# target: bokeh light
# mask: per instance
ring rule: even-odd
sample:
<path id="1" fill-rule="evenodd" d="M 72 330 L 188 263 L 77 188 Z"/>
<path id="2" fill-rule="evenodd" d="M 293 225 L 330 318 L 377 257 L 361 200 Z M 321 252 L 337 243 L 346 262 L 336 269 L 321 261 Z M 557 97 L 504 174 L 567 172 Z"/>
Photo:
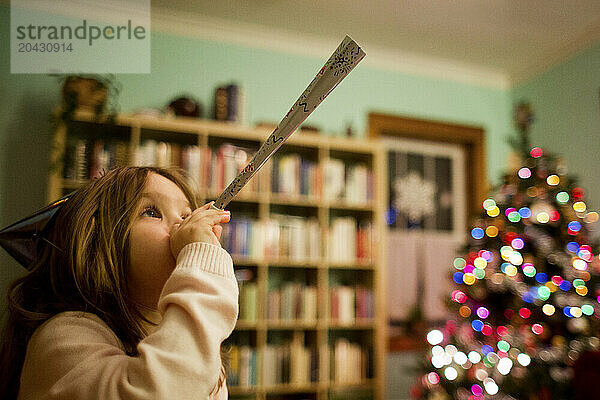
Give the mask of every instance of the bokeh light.
<path id="1" fill-rule="evenodd" d="M 523 207 L 519 209 L 519 213 L 522 218 L 529 218 L 531 215 L 531 210 L 527 207 Z"/>
<path id="2" fill-rule="evenodd" d="M 577 212 L 582 212 L 586 211 L 587 207 L 585 203 L 582 201 L 578 201 L 573 204 L 573 209 Z"/>
<path id="3" fill-rule="evenodd" d="M 538 158 L 542 156 L 543 154 L 543 153 L 542 149 L 538 147 L 535 147 L 530 150 L 530 155 L 534 158 Z"/>
<path id="4" fill-rule="evenodd" d="M 567 192 L 563 191 L 562 191 L 556 194 L 556 200 L 561 204 L 566 204 L 569 200 L 569 195 Z"/>
<path id="5" fill-rule="evenodd" d="M 483 201 L 483 208 L 486 210 L 496 207 L 496 203 L 493 199 L 489 198 Z"/>
<path id="6" fill-rule="evenodd" d="M 511 241 L 511 247 L 513 247 L 515 249 L 523 249 L 523 248 L 525 244 L 524 240 L 521 238 L 517 237 Z"/>
<path id="7" fill-rule="evenodd" d="M 545 223 L 549 222 L 550 218 L 549 214 L 546 212 L 542 211 L 536 215 L 536 220 L 540 223 Z"/>
<path id="8" fill-rule="evenodd" d="M 480 362 L 481 360 L 481 356 L 478 352 L 474 351 L 470 351 L 468 355 L 469 360 L 474 364 L 476 364 Z"/>
<path id="9" fill-rule="evenodd" d="M 473 228 L 471 232 L 471 236 L 475 239 L 479 239 L 483 238 L 484 234 L 484 230 L 482 228 L 476 227 L 477 228 Z"/>
<path id="10" fill-rule="evenodd" d="M 560 179 L 557 175 L 553 174 L 554 175 L 549 175 L 546 179 L 548 185 L 553 186 L 559 185 Z"/>
<path id="11" fill-rule="evenodd" d="M 471 309 L 467 306 L 461 306 L 459 309 L 459 314 L 464 318 L 466 318 L 470 316 L 471 314 Z"/>
<path id="12" fill-rule="evenodd" d="M 476 311 L 476 313 L 480 318 L 485 319 L 489 316 L 489 311 L 486 307 L 480 306 Z"/>
<path id="13" fill-rule="evenodd" d="M 457 370 L 453 367 L 448 367 L 444 369 L 444 374 L 447 379 L 451 381 L 456 379 L 458 375 L 458 374 Z"/>
<path id="14" fill-rule="evenodd" d="M 497 236 L 498 234 L 498 228 L 495 226 L 491 225 L 486 228 L 486 235 L 489 237 L 493 238 Z"/>
<path id="15" fill-rule="evenodd" d="M 438 374 L 434 372 L 430 372 L 427 376 L 427 379 L 429 383 L 434 385 L 438 383 L 439 383 L 439 376 Z"/>
<path id="16" fill-rule="evenodd" d="M 545 304 L 542 306 L 542 310 L 544 314 L 550 316 L 554 314 L 555 312 L 555 307 L 551 304 Z"/>
<path id="17" fill-rule="evenodd" d="M 427 333 L 427 340 L 431 345 L 435 345 L 439 344 L 443 341 L 444 337 L 442 332 L 439 330 L 433 330 Z"/>
<path id="18" fill-rule="evenodd" d="M 531 177 L 531 171 L 529 168 L 525 167 L 524 167 L 520 169 L 519 168 L 518 175 L 521 179 L 526 179 L 530 177 Z"/>
<path id="19" fill-rule="evenodd" d="M 531 358 L 528 354 L 524 353 L 520 353 L 517 357 L 517 361 L 520 362 L 518 363 L 525 367 L 528 366 L 531 362 Z"/>

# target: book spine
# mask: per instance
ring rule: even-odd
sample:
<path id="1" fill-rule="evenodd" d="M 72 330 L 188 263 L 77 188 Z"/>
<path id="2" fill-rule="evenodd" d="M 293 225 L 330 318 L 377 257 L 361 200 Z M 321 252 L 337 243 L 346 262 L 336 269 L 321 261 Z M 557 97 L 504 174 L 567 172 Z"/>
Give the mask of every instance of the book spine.
<path id="1" fill-rule="evenodd" d="M 239 122 L 239 89 L 238 85 L 233 84 L 226 87 L 227 103 L 227 115 L 226 120 L 233 122 Z"/>
<path id="2" fill-rule="evenodd" d="M 81 139 L 76 142 L 74 163 L 75 167 L 75 180 L 84 180 L 88 179 L 89 175 L 89 167 L 88 148 L 89 146 L 87 141 Z"/>
<path id="3" fill-rule="evenodd" d="M 256 282 L 244 282 L 240 284 L 240 320 L 255 322 L 257 318 L 257 286 Z"/>
<path id="4" fill-rule="evenodd" d="M 219 87 L 215 90 L 214 103 L 214 117 L 216 120 L 223 121 L 227 120 L 228 114 L 228 100 L 227 91 L 226 87 Z"/>

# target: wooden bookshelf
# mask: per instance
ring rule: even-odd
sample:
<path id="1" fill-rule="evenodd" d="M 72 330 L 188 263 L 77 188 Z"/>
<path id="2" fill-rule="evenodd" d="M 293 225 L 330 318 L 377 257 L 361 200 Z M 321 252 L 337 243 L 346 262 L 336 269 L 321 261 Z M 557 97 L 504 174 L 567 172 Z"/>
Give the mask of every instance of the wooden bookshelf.
<path id="1" fill-rule="evenodd" d="M 380 175 L 384 164 L 384 151 L 375 141 L 335 138 L 311 133 L 296 132 L 277 153 L 286 154 L 306 154 L 313 159 L 322 175 L 324 162 L 330 158 L 343 159 L 351 163 L 355 160 L 366 163 L 373 176 L 372 196 L 367 202 L 351 203 L 342 199 L 328 200 L 322 195 L 293 195 L 271 192 L 272 161 L 268 162 L 259 173 L 259 187 L 253 191 L 245 189 L 227 208 L 232 211 L 232 222 L 236 221 L 236 215 L 250 215 L 257 221 L 265 221 L 279 214 L 316 218 L 320 229 L 322 248 L 318 258 L 309 260 L 275 256 L 261 257 L 233 254 L 235 269 L 251 270 L 256 288 L 256 319 L 239 321 L 230 339 L 231 344 L 244 343 L 254 348 L 256 363 L 256 385 L 246 386 L 228 385 L 230 398 L 265 400 L 286 398 L 323 400 L 337 398 L 367 398 L 383 400 L 385 395 L 386 319 L 385 311 L 382 240 L 383 234 L 385 201 L 381 198 L 384 190 Z M 232 142 L 257 148 L 270 136 L 271 130 L 246 127 L 231 123 L 187 118 L 146 118 L 124 114 L 117 115 L 112 122 L 85 112 L 76 112 L 72 121 L 60 123 L 55 134 L 52 152 L 52 170 L 49 177 L 48 200 L 52 201 L 78 188 L 88 180 L 82 179 L 65 179 L 63 167 L 69 141 L 76 137 L 82 140 L 120 140 L 126 142 L 127 152 L 126 164 L 135 164 L 135 151 L 148 139 L 192 145 L 205 149 Z M 316 374 L 313 382 L 266 384 L 265 360 L 268 345 L 287 339 L 303 343 L 316 357 Z M 269 292 L 277 280 L 284 282 L 288 276 L 301 276 L 316 289 L 316 320 L 267 318 Z M 367 260 L 333 261 L 328 258 L 329 235 L 332 221 L 340 216 L 370 221 L 372 229 L 371 257 Z M 350 321 L 340 321 L 331 318 L 331 289 L 345 280 L 364 285 L 373 297 L 372 310 L 373 318 L 355 318 Z M 340 338 L 358 344 L 370 359 L 366 378 L 353 381 L 336 381 L 331 370 L 334 341 Z M 221 193 L 217 190 L 200 186 L 201 201 L 212 201 Z"/>

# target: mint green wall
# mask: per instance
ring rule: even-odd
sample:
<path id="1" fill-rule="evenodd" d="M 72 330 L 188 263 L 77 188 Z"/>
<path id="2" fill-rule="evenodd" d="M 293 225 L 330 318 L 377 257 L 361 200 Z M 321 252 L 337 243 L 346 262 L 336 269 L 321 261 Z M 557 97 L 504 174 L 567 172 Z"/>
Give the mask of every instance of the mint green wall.
<path id="1" fill-rule="evenodd" d="M 600 207 L 600 42 L 595 45 L 515 88 L 511 95 L 517 101 L 522 99 L 531 101 L 536 118 L 531 130 L 532 142 L 563 157 L 567 162 L 569 173 L 579 178 L 580 185 L 586 190 L 588 207 L 598 211 Z"/>
<path id="2" fill-rule="evenodd" d="M 267 121 L 278 122 L 325 62 L 325 58 L 312 58 L 158 33 L 152 36 L 152 73 L 148 75 L 121 75 L 117 77 L 123 87 L 119 101 L 122 112 L 144 107 L 162 107 L 174 96 L 184 91 L 197 97 L 206 108 L 210 109 L 214 87 L 236 80 L 246 88 L 248 122 Z M 341 132 L 347 121 L 353 121 L 355 130 L 362 134 L 366 129 L 366 117 L 370 110 L 482 126 L 487 132 L 488 175 L 495 181 L 505 163 L 507 149 L 505 138 L 511 128 L 511 92 L 375 69 L 361 64 L 338 87 L 311 116 L 307 122 L 316 125 L 329 132 Z M 59 101 L 59 90 L 56 78 L 40 75 L 10 75 L 9 42 L 5 39 L 0 42 L 0 191 L 0 226 L 4 226 L 46 204 L 45 196 L 52 128 L 49 118 L 52 109 Z M 22 270 L 1 250 L 0 255 L 0 307 L 4 307 L 4 286 Z M 4 5 L 0 7 L 0 37 L 9 38 L 9 8 Z"/>

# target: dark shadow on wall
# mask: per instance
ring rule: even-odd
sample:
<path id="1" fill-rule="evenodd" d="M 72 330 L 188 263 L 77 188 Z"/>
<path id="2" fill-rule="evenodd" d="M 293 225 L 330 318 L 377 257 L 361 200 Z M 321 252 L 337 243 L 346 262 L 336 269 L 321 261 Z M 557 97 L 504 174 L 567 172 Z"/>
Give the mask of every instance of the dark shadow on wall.
<path id="1" fill-rule="evenodd" d="M 0 227 L 2 228 L 12 223 L 45 205 L 48 179 L 50 152 L 53 134 L 53 124 L 51 120 L 51 113 L 56 103 L 57 93 L 25 91 L 16 98 L 15 103 L 0 111 L 8 113 L 4 119 L 5 123 L 0 128 L 5 131 L 0 133 L 1 144 L 0 149 Z M 2 249 L 0 255 L 0 324 L 4 323 L 6 315 L 6 291 L 8 284 L 26 271 Z"/>

